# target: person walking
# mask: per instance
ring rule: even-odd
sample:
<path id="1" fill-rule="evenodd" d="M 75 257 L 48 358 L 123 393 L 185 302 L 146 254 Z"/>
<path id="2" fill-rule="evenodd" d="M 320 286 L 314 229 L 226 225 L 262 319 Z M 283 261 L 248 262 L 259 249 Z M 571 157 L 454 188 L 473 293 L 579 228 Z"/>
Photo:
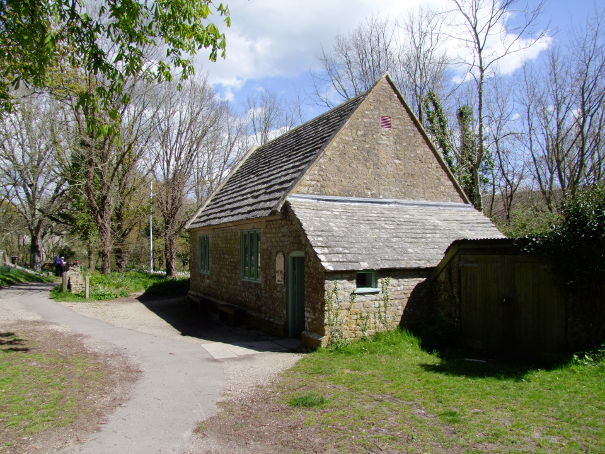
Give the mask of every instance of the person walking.
<path id="1" fill-rule="evenodd" d="M 61 270 L 61 259 L 58 257 L 60 256 L 55 256 L 53 262 L 55 270 L 55 274 L 56 276 L 60 276 L 62 275 Z"/>

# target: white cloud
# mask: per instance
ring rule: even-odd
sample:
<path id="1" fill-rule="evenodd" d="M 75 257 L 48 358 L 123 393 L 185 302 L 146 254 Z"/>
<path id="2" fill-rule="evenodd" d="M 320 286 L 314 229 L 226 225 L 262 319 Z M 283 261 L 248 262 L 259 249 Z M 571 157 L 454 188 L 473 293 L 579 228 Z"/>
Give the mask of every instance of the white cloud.
<path id="1" fill-rule="evenodd" d="M 261 79 L 267 77 L 294 77 L 317 67 L 321 47 L 331 47 L 336 33 L 349 33 L 366 18 L 372 15 L 394 19 L 403 19 L 409 11 L 419 6 L 443 10 L 453 7 L 449 0 L 383 0 L 379 2 L 372 0 L 265 0 L 261 1 L 239 0 L 229 0 L 233 26 L 225 31 L 227 38 L 227 57 L 211 64 L 203 54 L 198 57 L 197 66 L 208 72 L 210 82 L 227 90 L 223 97 L 230 97 L 250 79 Z M 526 61 L 534 58 L 551 43 L 551 38 L 547 37 L 533 47 L 513 53 L 498 63 L 494 70 L 507 74 L 514 72 Z M 515 36 L 507 33 L 504 23 L 497 25 L 487 47 L 495 52 L 502 50 L 502 40 L 509 43 Z M 467 59 L 470 52 L 452 37 L 445 45 L 449 56 Z M 460 33 L 461 26 L 451 27 L 452 34 Z M 458 77 L 463 77 L 465 70 L 459 66 Z M 514 46 L 523 47 L 526 43 L 520 40 Z"/>

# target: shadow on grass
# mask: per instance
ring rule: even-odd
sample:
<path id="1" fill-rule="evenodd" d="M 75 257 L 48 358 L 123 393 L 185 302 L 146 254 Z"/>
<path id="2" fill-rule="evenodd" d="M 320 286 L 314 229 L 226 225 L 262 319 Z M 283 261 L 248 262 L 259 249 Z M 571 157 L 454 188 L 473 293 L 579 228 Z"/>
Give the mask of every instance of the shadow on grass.
<path id="1" fill-rule="evenodd" d="M 0 349 L 4 352 L 28 352 L 30 349 L 24 346 L 25 344 L 25 340 L 19 337 L 13 332 L 0 332 Z"/>
<path id="2" fill-rule="evenodd" d="M 440 364 L 423 364 L 419 365 L 426 371 L 451 376 L 463 376 L 471 378 L 493 378 L 497 379 L 521 381 L 530 372 L 538 367 L 529 364 L 517 363 L 512 364 L 498 361 L 489 360 L 484 363 L 479 360 L 460 358 L 442 358 Z"/>

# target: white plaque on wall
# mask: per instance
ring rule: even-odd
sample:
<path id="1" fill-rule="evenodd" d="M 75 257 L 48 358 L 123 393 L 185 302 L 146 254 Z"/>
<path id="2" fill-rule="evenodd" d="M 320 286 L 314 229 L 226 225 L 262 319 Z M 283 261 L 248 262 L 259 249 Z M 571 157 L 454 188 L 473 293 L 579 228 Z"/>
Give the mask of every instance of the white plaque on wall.
<path id="1" fill-rule="evenodd" d="M 284 255 L 281 251 L 276 254 L 275 265 L 275 269 L 276 283 L 279 284 L 283 284 L 284 282 L 284 268 L 285 264 Z"/>

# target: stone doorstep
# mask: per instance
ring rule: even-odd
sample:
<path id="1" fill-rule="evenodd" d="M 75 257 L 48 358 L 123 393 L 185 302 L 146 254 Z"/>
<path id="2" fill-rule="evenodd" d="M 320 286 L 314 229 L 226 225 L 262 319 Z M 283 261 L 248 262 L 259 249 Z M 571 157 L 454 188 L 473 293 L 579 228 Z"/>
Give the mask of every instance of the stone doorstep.
<path id="1" fill-rule="evenodd" d="M 273 341 L 256 341 L 238 342 L 231 344 L 216 342 L 203 344 L 202 347 L 211 355 L 213 359 L 218 360 L 231 359 L 246 356 L 258 354 L 266 352 L 287 352 L 300 346 L 300 341 L 296 339 L 280 339 Z"/>

